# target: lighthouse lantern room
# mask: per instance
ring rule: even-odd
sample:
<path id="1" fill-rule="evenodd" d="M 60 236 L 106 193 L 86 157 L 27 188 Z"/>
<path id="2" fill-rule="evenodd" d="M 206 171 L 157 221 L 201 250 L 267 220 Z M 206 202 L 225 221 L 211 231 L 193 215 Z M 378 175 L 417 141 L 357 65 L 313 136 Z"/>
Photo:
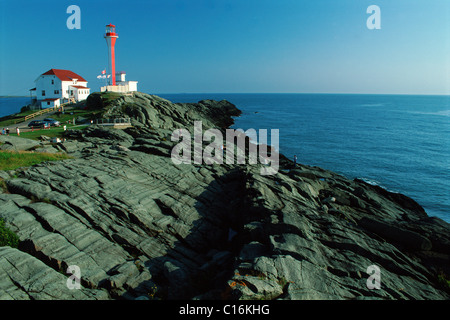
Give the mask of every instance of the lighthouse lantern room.
<path id="1" fill-rule="evenodd" d="M 115 25 L 109 24 L 110 25 L 106 25 L 106 32 L 105 36 L 115 36 L 117 35 L 115 31 Z"/>

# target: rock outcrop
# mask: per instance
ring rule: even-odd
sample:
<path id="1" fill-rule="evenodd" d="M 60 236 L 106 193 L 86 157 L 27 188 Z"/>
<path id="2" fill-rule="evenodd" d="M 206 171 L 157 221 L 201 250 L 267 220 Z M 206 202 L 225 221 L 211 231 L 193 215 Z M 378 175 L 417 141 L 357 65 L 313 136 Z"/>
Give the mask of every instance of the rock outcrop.
<path id="1" fill-rule="evenodd" d="M 230 102 L 203 101 L 196 104 L 175 104 L 155 96 L 138 93 L 133 97 L 120 97 L 108 112 L 132 116 L 134 127 L 122 131 L 93 126 L 84 131 L 68 131 L 65 141 L 57 146 L 74 158 L 15 170 L 4 182 L 6 189 L 0 196 L 0 217 L 21 240 L 18 248 L 0 247 L 0 299 L 374 299 L 449 299 L 450 293 L 444 278 L 450 273 L 450 225 L 437 218 L 429 217 L 420 205 L 404 195 L 392 193 L 359 180 L 352 180 L 320 168 L 294 164 L 282 157 L 278 175 L 260 176 L 260 165 L 200 165 L 174 164 L 170 157 L 175 142 L 171 141 L 172 130 L 192 127 L 193 121 L 202 120 L 205 128 L 227 128 L 240 113 Z M 79 267 L 81 290 L 69 289 L 67 268 L 74 265 Z M 367 268 L 373 265 L 380 269 L 381 289 L 369 289 Z"/>

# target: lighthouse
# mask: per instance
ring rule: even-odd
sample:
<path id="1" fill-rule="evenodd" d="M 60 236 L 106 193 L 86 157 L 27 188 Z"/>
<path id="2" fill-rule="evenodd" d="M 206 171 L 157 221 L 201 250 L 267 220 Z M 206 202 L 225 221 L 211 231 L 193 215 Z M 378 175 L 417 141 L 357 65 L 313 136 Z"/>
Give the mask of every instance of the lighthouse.
<path id="1" fill-rule="evenodd" d="M 110 59 L 111 72 L 112 82 L 112 86 L 116 86 L 115 62 L 115 43 L 118 36 L 115 30 L 115 25 L 109 24 L 110 25 L 106 25 L 106 32 L 104 36 L 106 40 L 108 48 L 108 51 Z"/>
<path id="2" fill-rule="evenodd" d="M 138 81 L 126 81 L 125 79 L 126 73 L 123 71 L 116 73 L 115 62 L 115 45 L 118 35 L 115 29 L 115 25 L 111 24 L 106 25 L 106 31 L 104 37 L 106 40 L 108 48 L 108 64 L 110 64 L 110 68 L 112 83 L 107 85 L 100 88 L 101 92 L 107 91 L 112 92 L 129 93 L 137 91 L 137 87 Z M 103 75 L 99 75 L 97 78 L 101 79 L 102 77 L 104 80 L 106 71 L 102 71 Z M 116 83 L 116 78 L 118 79 Z"/>

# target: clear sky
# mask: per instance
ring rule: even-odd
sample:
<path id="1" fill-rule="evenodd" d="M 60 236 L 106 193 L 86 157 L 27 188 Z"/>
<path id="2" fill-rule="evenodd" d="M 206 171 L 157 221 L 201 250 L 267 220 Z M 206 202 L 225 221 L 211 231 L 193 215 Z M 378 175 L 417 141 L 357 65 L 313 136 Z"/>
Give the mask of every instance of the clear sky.
<path id="1" fill-rule="evenodd" d="M 111 0 L 107 1 L 63 0 L 0 0 L 0 95 L 28 95 L 37 76 L 52 68 L 72 70 L 87 79 L 91 91 L 98 91 L 102 82 L 95 77 L 107 66 L 106 42 L 103 38 L 106 24 L 115 23 L 119 36 L 116 46 L 116 69 L 126 71 L 128 80 L 137 80 L 139 91 L 150 93 L 349 93 L 450 94 L 450 0 L 170 0 Z M 70 15 L 66 13 L 67 7 L 73 4 L 81 8 L 81 30 L 69 30 L 65 24 Z M 381 30 L 369 30 L 365 24 L 370 15 L 366 11 L 370 5 L 378 5 L 381 10 Z"/>

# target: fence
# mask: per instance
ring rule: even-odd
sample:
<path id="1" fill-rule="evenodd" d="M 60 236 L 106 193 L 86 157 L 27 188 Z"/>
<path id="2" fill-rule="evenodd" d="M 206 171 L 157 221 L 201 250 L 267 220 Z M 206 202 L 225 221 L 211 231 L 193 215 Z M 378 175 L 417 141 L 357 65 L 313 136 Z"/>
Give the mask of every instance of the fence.
<path id="1" fill-rule="evenodd" d="M 97 125 L 107 126 L 120 127 L 126 127 L 131 126 L 131 119 L 129 118 L 109 118 L 107 119 L 105 118 L 95 119 Z"/>
<path id="2" fill-rule="evenodd" d="M 29 120 L 43 114 L 54 111 L 60 108 L 62 109 L 65 105 L 69 104 L 71 102 L 63 104 L 53 107 L 40 110 L 36 112 L 21 118 L 15 120 L 15 124 Z"/>

